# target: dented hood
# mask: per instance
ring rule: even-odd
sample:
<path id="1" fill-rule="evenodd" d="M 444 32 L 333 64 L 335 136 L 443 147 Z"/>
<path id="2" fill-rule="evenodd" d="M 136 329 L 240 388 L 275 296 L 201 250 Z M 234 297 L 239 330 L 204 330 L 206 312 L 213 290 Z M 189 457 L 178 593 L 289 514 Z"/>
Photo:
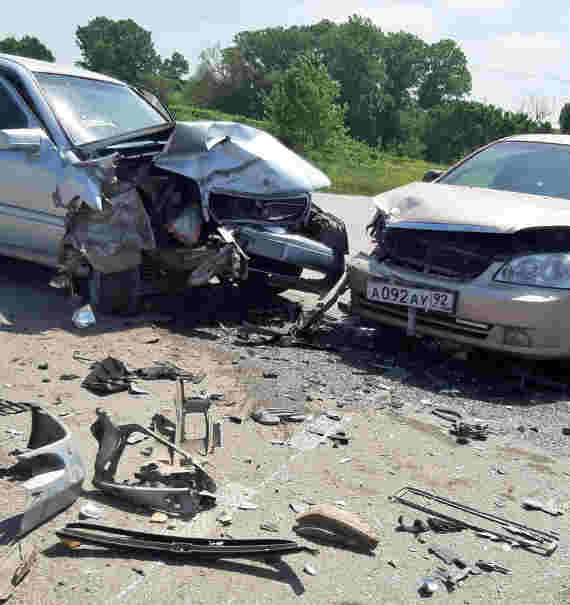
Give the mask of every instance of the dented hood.
<path id="1" fill-rule="evenodd" d="M 155 164 L 163 169 L 194 179 L 204 193 L 214 190 L 230 193 L 266 196 L 306 192 L 329 186 L 331 182 L 324 173 L 290 150 L 269 134 L 242 124 L 229 122 L 198 121 L 194 122 L 178 122 L 163 152 L 155 158 Z"/>
<path id="2" fill-rule="evenodd" d="M 570 226 L 570 200 L 490 189 L 463 186 L 416 182 L 382 193 L 374 198 L 375 205 L 389 215 L 390 225 L 395 226 L 412 223 L 411 227 L 437 229 L 439 225 L 453 226 L 455 230 L 477 230 L 504 233 L 512 233 L 525 228 L 559 226 Z"/>

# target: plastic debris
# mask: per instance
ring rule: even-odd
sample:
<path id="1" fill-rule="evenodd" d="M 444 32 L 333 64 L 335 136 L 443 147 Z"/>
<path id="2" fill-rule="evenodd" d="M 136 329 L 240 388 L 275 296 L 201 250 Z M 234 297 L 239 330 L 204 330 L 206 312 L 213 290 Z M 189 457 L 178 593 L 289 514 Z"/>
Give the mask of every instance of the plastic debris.
<path id="1" fill-rule="evenodd" d="M 304 571 L 308 574 L 314 576 L 317 574 L 317 570 L 311 565 L 308 562 L 304 567 Z"/>
<path id="2" fill-rule="evenodd" d="M 294 512 L 298 514 L 303 512 L 306 510 L 306 506 L 300 503 L 296 502 L 292 502 L 289 506 L 293 511 Z"/>
<path id="3" fill-rule="evenodd" d="M 344 464 L 349 462 L 353 459 L 350 457 L 346 457 L 339 460 L 339 464 Z"/>
<path id="4" fill-rule="evenodd" d="M 260 524 L 260 529 L 266 531 L 270 532 L 277 533 L 279 532 L 279 528 L 276 523 L 269 521 L 265 521 Z"/>
<path id="5" fill-rule="evenodd" d="M 103 509 L 90 501 L 81 507 L 80 512 L 80 516 L 84 518 L 93 519 L 99 519 L 103 517 Z"/>
<path id="6" fill-rule="evenodd" d="M 96 318 L 90 304 L 88 304 L 78 309 L 73 313 L 72 320 L 73 323 L 76 327 L 81 329 L 90 327 L 96 325 Z"/>
<path id="7" fill-rule="evenodd" d="M 135 444 L 148 438 L 148 436 L 140 432 L 133 432 L 126 440 L 128 444 Z"/>
<path id="8" fill-rule="evenodd" d="M 439 587 L 439 585 L 436 579 L 432 577 L 425 577 L 419 590 L 422 595 L 427 595 L 427 596 L 431 595 L 437 591 Z"/>
<path id="9" fill-rule="evenodd" d="M 166 513 L 160 512 L 154 512 L 151 517 L 150 520 L 151 523 L 166 523 L 168 520 L 168 516 Z"/>
<path id="10" fill-rule="evenodd" d="M 539 510 L 553 516 L 559 516 L 564 513 L 560 510 L 534 499 L 529 498 L 522 501 L 522 507 L 527 510 Z"/>
<path id="11" fill-rule="evenodd" d="M 231 524 L 233 520 L 233 517 L 231 513 L 227 511 L 224 511 L 218 515 L 216 519 L 219 522 L 224 526 L 227 526 Z"/>

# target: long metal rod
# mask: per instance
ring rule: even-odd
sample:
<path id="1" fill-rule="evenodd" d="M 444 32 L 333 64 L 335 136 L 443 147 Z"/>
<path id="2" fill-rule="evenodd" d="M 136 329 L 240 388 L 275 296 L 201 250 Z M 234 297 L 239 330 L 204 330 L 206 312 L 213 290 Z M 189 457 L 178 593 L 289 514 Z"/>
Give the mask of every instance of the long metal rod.
<path id="1" fill-rule="evenodd" d="M 559 539 L 559 535 L 553 532 L 546 532 L 526 526 L 517 522 L 506 519 L 490 513 L 485 513 L 467 505 L 458 503 L 432 493 L 412 487 L 406 487 L 396 493 L 395 497 L 401 497 L 404 493 L 408 492 L 446 505 L 497 523 L 506 526 L 513 526 L 526 531 L 530 531 L 543 536 L 548 539 Z"/>
<path id="2" fill-rule="evenodd" d="M 556 549 L 559 535 L 554 532 L 543 532 L 491 514 L 484 513 L 466 505 L 460 504 L 428 492 L 411 487 L 405 487 L 388 499 L 395 501 L 430 515 L 456 523 L 466 528 L 479 532 L 487 532 L 507 541 L 514 542 L 524 547 L 536 548 L 544 551 L 544 555 L 550 555 Z M 496 523 L 507 530 L 520 529 L 531 533 L 524 533 L 528 538 L 532 537 L 536 544 L 526 540 L 516 539 L 510 536 L 460 520 L 404 498 L 408 492 L 471 514 Z"/>

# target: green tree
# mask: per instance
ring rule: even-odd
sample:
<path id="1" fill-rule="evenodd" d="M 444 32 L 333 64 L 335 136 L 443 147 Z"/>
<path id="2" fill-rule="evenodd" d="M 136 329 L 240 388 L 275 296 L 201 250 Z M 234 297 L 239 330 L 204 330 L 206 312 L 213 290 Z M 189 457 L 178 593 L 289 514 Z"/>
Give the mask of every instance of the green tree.
<path id="1" fill-rule="evenodd" d="M 0 52 L 20 56 L 42 60 L 50 62 L 54 62 L 55 58 L 51 51 L 36 37 L 27 35 L 18 40 L 14 37 L 8 37 L 0 41 Z"/>
<path id="2" fill-rule="evenodd" d="M 163 60 L 160 66 L 160 75 L 165 78 L 180 83 L 184 77 L 189 73 L 189 66 L 188 62 L 182 54 L 176 51 L 172 53 L 171 57 Z"/>
<path id="3" fill-rule="evenodd" d="M 562 108 L 560 113 L 559 120 L 560 128 L 563 133 L 570 133 L 570 103 L 566 103 Z"/>
<path id="4" fill-rule="evenodd" d="M 383 57 L 384 43 L 384 36 L 379 28 L 373 24 L 371 20 L 355 15 L 350 17 L 346 23 L 325 28 L 318 41 L 319 53 L 331 76 L 340 86 L 340 102 L 347 105 L 346 122 L 352 136 L 376 146 L 381 133 L 381 115 L 385 105 L 385 89 L 386 75 Z"/>
<path id="5" fill-rule="evenodd" d="M 134 85 L 141 85 L 145 77 L 152 75 L 158 75 L 161 64 L 161 60 L 155 49 L 150 32 L 142 28 L 131 19 L 115 21 L 105 17 L 97 17 L 89 21 L 86 26 L 78 27 L 76 31 L 76 41 L 81 51 L 82 59 L 78 64 L 87 69 L 107 74 Z"/>
<path id="6" fill-rule="evenodd" d="M 467 68 L 467 59 L 463 52 L 453 40 L 445 39 L 428 46 L 427 50 L 425 75 L 418 91 L 418 99 L 420 106 L 427 109 L 440 104 L 447 100 L 456 100 L 471 92 L 471 75 Z"/>
<path id="7" fill-rule="evenodd" d="M 275 84 L 264 100 L 265 114 L 266 118 L 271 124 L 271 130 L 287 144 L 297 150 L 302 151 L 322 148 L 337 136 L 344 134 L 344 114 L 347 108 L 334 103 L 339 95 L 340 87 L 330 76 L 322 62 L 312 54 L 298 56 Z"/>

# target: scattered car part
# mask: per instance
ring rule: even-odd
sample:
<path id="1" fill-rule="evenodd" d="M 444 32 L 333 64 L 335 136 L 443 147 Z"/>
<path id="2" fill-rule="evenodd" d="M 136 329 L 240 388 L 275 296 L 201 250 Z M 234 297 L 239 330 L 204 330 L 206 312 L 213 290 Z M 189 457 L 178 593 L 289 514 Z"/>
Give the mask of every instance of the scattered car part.
<path id="1" fill-rule="evenodd" d="M 259 408 L 251 412 L 251 417 L 258 422 L 262 424 L 278 424 L 281 422 L 297 422 L 304 421 L 306 417 L 301 410 L 296 409 L 272 408 Z"/>
<path id="2" fill-rule="evenodd" d="M 464 568 L 468 567 L 468 563 L 457 553 L 451 549 L 434 544 L 431 544 L 428 548 L 428 552 L 436 556 L 447 565 L 454 564 L 463 569 Z"/>
<path id="3" fill-rule="evenodd" d="M 401 515 L 398 519 L 398 530 L 403 532 L 407 532 L 417 534 L 429 531 L 429 528 L 423 520 L 416 519 L 411 523 Z"/>
<path id="4" fill-rule="evenodd" d="M 454 591 L 458 584 L 470 575 L 478 575 L 477 571 L 474 574 L 472 568 L 466 567 L 458 571 L 440 567 L 438 567 L 433 574 L 437 577 L 442 580 L 449 592 Z"/>
<path id="5" fill-rule="evenodd" d="M 513 521 L 508 520 L 489 513 L 482 512 L 467 505 L 461 504 L 420 489 L 407 486 L 388 498 L 392 501 L 396 502 L 449 522 L 463 525 L 466 529 L 489 534 L 513 544 L 549 557 L 557 548 L 560 537 L 556 532 L 546 532 L 528 527 Z M 437 503 L 450 508 L 488 521 L 496 524 L 511 534 L 522 533 L 526 539 L 515 539 L 497 531 L 484 528 L 467 521 L 457 519 L 433 509 L 429 508 L 425 505 L 406 498 L 409 495 L 416 496 L 424 501 Z"/>
<path id="6" fill-rule="evenodd" d="M 464 525 L 460 523 L 448 521 L 441 519 L 433 517 L 428 517 L 427 520 L 430 529 L 438 533 L 454 533 L 462 531 L 466 528 Z"/>
<path id="7" fill-rule="evenodd" d="M 289 540 L 260 538 L 226 539 L 190 538 L 134 531 L 88 523 L 79 522 L 68 524 L 63 528 L 56 531 L 56 535 L 65 543 L 70 540 L 78 546 L 85 544 L 107 547 L 123 551 L 150 551 L 155 555 L 159 554 L 184 556 L 192 558 L 214 560 L 224 558 L 268 558 L 303 552 L 310 552 L 314 554 L 314 550 Z"/>
<path id="8" fill-rule="evenodd" d="M 9 534 L 5 540 L 20 538 L 73 503 L 78 498 L 85 475 L 85 467 L 68 429 L 60 420 L 38 405 L 29 403 L 19 403 L 18 406 L 26 406 L 31 413 L 31 431 L 26 449 L 15 454 L 16 463 L 5 472 L 17 477 L 22 476 L 27 478 L 22 485 L 26 493 L 26 503 L 24 512 L 12 518 L 15 526 L 9 528 Z M 12 410 L 15 405 L 10 403 L 5 409 Z M 11 525 L 6 518 L 6 526 Z M 0 409 L 5 407 L 0 402 Z"/>
<path id="9" fill-rule="evenodd" d="M 205 500 L 200 494 L 203 490 L 215 493 L 216 485 L 212 478 L 183 450 L 160 435 L 138 424 L 115 426 L 105 411 L 99 408 L 96 410 L 97 420 L 91 425 L 91 433 L 99 443 L 99 447 L 96 458 L 93 485 L 106 493 L 147 508 L 185 517 L 193 516 L 210 503 L 210 499 Z M 140 477 L 142 484 L 133 485 L 115 482 L 115 475 L 121 456 L 127 444 L 127 437 L 136 431 L 146 434 L 170 449 L 182 455 L 186 463 L 190 461 L 193 472 L 184 472 L 183 487 L 174 487 L 164 483 L 158 473 L 155 479 L 162 482 L 164 487 L 155 487 L 147 486 L 147 477 Z"/>
<path id="10" fill-rule="evenodd" d="M 563 511 L 543 503 L 535 499 L 527 498 L 522 501 L 522 507 L 527 510 L 539 510 L 553 516 L 559 516 L 563 515 Z"/>
<path id="11" fill-rule="evenodd" d="M 421 585 L 419 589 L 420 594 L 424 596 L 430 596 L 439 590 L 439 586 L 436 579 L 432 577 L 425 577 L 423 580 Z"/>
<path id="12" fill-rule="evenodd" d="M 37 560 L 38 554 L 38 550 L 25 542 L 19 542 L 11 546 L 8 552 L 0 561 L 0 603 L 10 598 L 16 588 L 28 574 Z"/>
<path id="13" fill-rule="evenodd" d="M 198 440 L 203 443 L 204 455 L 208 455 L 210 451 L 210 443 L 212 436 L 212 428 L 209 414 L 209 410 L 214 400 L 207 398 L 201 398 L 195 397 L 189 398 L 185 397 L 184 386 L 184 381 L 181 379 L 177 381 L 174 403 L 176 418 L 175 443 L 179 445 L 183 443 L 186 439 L 185 430 L 185 418 L 187 414 L 202 414 L 204 418 L 206 435 L 203 438 Z"/>
<path id="14" fill-rule="evenodd" d="M 491 572 L 495 571 L 501 573 L 505 575 L 510 575 L 512 572 L 512 570 L 501 565 L 493 561 L 488 561 L 478 560 L 475 565 L 484 571 Z"/>
<path id="15" fill-rule="evenodd" d="M 357 542 L 362 546 L 371 550 L 375 549 L 379 541 L 375 532 L 355 514 L 337 507 L 326 504 L 322 504 L 311 507 L 305 512 L 298 515 L 296 521 L 299 526 L 307 526 L 321 528 Z"/>
<path id="16" fill-rule="evenodd" d="M 94 362 L 90 372 L 83 381 L 82 386 L 95 394 L 102 395 L 130 390 L 132 381 L 137 379 L 152 380 L 164 379 L 175 380 L 183 379 L 198 385 L 205 378 L 205 374 L 196 374 L 188 372 L 168 362 L 156 362 L 151 366 L 130 371 L 122 361 L 110 356 L 100 361 Z"/>
<path id="17" fill-rule="evenodd" d="M 462 416 L 458 411 L 445 408 L 435 408 L 431 413 L 453 424 L 450 433 L 457 437 L 458 443 L 464 444 L 469 442 L 469 439 L 483 440 L 487 440 L 490 431 L 488 425 L 474 424 L 467 423 L 462 421 Z"/>

